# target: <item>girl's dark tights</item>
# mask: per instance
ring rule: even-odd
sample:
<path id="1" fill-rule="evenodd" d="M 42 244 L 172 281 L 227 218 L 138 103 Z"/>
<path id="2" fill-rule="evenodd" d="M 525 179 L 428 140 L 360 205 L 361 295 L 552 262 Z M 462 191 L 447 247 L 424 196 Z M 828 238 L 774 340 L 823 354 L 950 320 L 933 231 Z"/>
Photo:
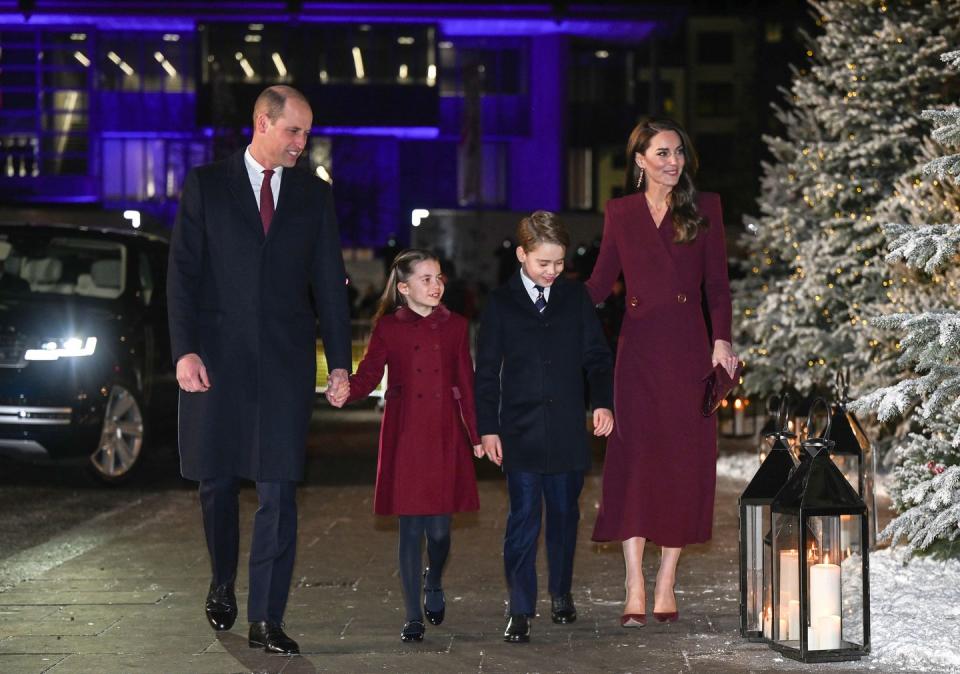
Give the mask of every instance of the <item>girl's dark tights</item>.
<path id="1" fill-rule="evenodd" d="M 423 620 L 421 602 L 421 577 L 423 570 L 423 539 L 426 535 L 429 572 L 426 577 L 426 587 L 431 589 L 440 588 L 442 573 L 450 548 L 450 531 L 451 515 L 399 516 L 399 543 L 398 550 L 400 579 L 403 592 L 407 616 L 407 620 Z"/>

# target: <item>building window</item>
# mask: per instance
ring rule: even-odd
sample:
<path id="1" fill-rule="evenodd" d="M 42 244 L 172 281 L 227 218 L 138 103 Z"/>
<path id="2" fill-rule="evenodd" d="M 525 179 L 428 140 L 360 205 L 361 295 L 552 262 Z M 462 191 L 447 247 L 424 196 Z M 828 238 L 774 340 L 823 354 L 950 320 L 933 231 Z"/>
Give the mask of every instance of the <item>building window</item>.
<path id="1" fill-rule="evenodd" d="M 736 102 L 734 95 L 734 87 L 732 83 L 724 82 L 699 82 L 696 87 L 696 97 L 695 108 L 698 116 L 705 117 L 726 117 L 735 114 Z"/>
<path id="2" fill-rule="evenodd" d="M 593 148 L 587 148 L 569 148 L 567 155 L 567 167 L 568 177 L 567 184 L 568 208 L 572 210 L 588 210 L 594 207 L 594 169 Z"/>
<path id="3" fill-rule="evenodd" d="M 88 141 L 90 92 L 92 84 L 89 39 L 87 34 L 61 30 L 3 30 L 0 34 L 0 145 L 0 170 L 5 177 L 14 178 L 68 175 L 81 176 L 87 173 L 90 161 L 90 145 Z"/>
<path id="4" fill-rule="evenodd" d="M 697 48 L 697 61 L 702 64 L 732 64 L 734 60 L 734 46 L 733 33 L 729 31 L 704 31 L 697 34 L 696 42 Z"/>

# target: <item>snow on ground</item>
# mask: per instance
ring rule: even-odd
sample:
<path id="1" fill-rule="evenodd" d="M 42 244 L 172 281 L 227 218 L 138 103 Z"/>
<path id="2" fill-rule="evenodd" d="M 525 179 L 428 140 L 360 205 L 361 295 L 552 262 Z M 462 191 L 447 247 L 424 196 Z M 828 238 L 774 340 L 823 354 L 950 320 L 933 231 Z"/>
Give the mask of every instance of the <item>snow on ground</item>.
<path id="1" fill-rule="evenodd" d="M 957 670 L 960 666 L 960 560 L 941 561 L 918 557 L 908 558 L 904 550 L 893 548 L 873 552 L 870 557 L 872 662 L 920 670 Z"/>
<path id="2" fill-rule="evenodd" d="M 760 465 L 758 454 L 754 453 L 742 453 L 721 454 L 718 458 L 717 463 L 717 473 L 718 477 L 728 477 L 743 482 L 745 486 L 750 480 Z"/>
<path id="3" fill-rule="evenodd" d="M 888 548 L 871 552 L 869 572 L 871 612 L 871 654 L 864 663 L 890 671 L 909 669 L 913 671 L 960 671 L 960 560 L 941 561 L 922 557 L 910 557 L 904 549 Z M 760 464 L 755 453 L 722 454 L 717 460 L 717 474 L 747 484 Z M 884 481 L 877 489 L 886 491 L 887 486 Z"/>

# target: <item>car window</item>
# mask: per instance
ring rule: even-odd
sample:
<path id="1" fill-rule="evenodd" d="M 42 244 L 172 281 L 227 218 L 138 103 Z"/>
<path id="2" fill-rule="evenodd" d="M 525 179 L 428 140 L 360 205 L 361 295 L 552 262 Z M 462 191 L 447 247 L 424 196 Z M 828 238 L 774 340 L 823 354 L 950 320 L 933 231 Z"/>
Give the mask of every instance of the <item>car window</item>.
<path id="1" fill-rule="evenodd" d="M 114 299 L 122 295 L 125 288 L 126 246 L 118 242 L 81 237 L 62 236 L 43 232 L 0 232 L 0 257 L 2 261 L 2 274 L 0 278 L 0 288 L 5 295 L 73 295 L 93 298 Z"/>

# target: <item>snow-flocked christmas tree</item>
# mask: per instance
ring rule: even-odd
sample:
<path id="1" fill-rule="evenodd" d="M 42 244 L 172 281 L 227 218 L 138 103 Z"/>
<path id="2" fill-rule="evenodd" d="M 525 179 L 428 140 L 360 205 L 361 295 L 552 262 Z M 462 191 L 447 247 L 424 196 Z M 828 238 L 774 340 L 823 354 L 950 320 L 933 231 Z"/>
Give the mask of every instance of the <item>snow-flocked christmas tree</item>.
<path id="1" fill-rule="evenodd" d="M 960 1 L 921 2 L 870 0 L 826 0 L 810 3 L 824 32 L 809 44 L 810 67 L 795 72 L 786 107 L 775 112 L 785 127 L 784 137 L 765 139 L 774 160 L 764 165 L 759 219 L 747 218 L 746 250 L 746 279 L 735 283 L 734 294 L 740 332 L 736 341 L 748 347 L 746 388 L 762 395 L 778 391 L 786 378 L 802 390 L 825 389 L 840 366 L 852 368 L 853 393 L 866 383 L 885 381 L 896 354 L 894 341 L 868 322 L 897 298 L 904 277 L 894 278 L 879 260 L 884 240 L 878 223 L 886 221 L 885 208 L 902 208 L 900 179 L 918 164 L 926 127 L 914 110 L 942 103 L 943 72 L 937 57 L 960 37 Z"/>
<path id="2" fill-rule="evenodd" d="M 911 371 L 907 378 L 862 397 L 852 406 L 860 411 L 875 410 L 882 421 L 910 415 L 912 430 L 895 449 L 896 464 L 891 492 L 898 515 L 882 533 L 893 540 L 903 540 L 911 550 L 930 550 L 955 555 L 960 554 L 960 431 L 960 306 L 948 287 L 956 285 L 954 270 L 960 245 L 960 154 L 950 154 L 929 160 L 922 171 L 932 177 L 932 211 L 952 215 L 955 224 L 888 224 L 883 228 L 889 240 L 888 262 L 903 264 L 920 274 L 937 275 L 946 269 L 948 275 L 932 285 L 918 286 L 914 296 L 927 289 L 926 310 L 891 314 L 873 320 L 878 327 L 900 332 L 900 365 Z M 936 124 L 933 139 L 947 147 L 960 148 L 960 108 L 926 111 L 922 115 Z M 943 60 L 960 69 L 960 51 L 943 54 Z"/>

